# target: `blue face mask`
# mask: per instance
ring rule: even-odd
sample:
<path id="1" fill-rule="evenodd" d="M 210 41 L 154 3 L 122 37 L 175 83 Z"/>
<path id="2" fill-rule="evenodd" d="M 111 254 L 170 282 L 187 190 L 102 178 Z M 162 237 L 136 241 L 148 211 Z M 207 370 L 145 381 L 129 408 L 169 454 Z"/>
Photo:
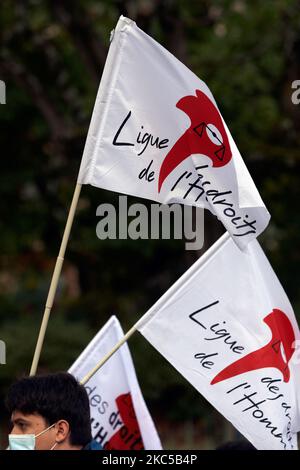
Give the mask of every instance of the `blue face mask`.
<path id="1" fill-rule="evenodd" d="M 9 440 L 9 445 L 8 450 L 35 450 L 36 441 L 36 437 L 37 437 L 48 431 L 50 429 L 55 426 L 56 422 L 50 426 L 36 435 L 32 434 L 9 434 L 8 438 Z M 58 444 L 56 441 L 55 443 L 51 448 L 50 450 L 53 450 L 56 445 Z"/>

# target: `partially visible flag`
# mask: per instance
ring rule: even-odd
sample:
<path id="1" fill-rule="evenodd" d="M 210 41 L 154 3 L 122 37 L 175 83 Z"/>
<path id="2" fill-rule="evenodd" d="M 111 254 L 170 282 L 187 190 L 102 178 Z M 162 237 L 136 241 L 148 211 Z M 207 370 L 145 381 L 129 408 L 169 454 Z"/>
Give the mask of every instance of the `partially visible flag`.
<path id="1" fill-rule="evenodd" d="M 133 363 L 128 346 L 126 342 L 95 375 L 89 380 L 85 386 L 89 396 L 92 425 L 92 435 L 106 450 L 129 450 L 152 449 L 157 450 L 161 449 L 161 443 L 154 425 L 142 395 L 136 376 Z M 113 315 L 90 343 L 68 371 L 80 380 L 107 354 L 124 335 L 118 319 Z"/>
<path id="2" fill-rule="evenodd" d="M 268 224 L 270 216 L 259 194 L 217 106 L 213 96 L 206 84 L 159 44 L 137 27 L 133 21 L 121 16 L 112 36 L 111 45 L 96 100 L 79 173 L 78 182 L 122 193 L 134 195 L 167 204 L 176 202 L 208 208 L 222 222 L 237 244 L 242 248 L 252 239 L 258 236 Z"/>
<path id="3" fill-rule="evenodd" d="M 207 253 L 204 261 L 200 258 L 171 289 L 138 322 L 137 327 L 149 342 L 217 409 L 259 450 L 277 449 L 286 450 L 297 449 L 297 433 L 300 429 L 299 399 L 300 387 L 299 329 L 290 302 L 258 242 L 254 239 L 243 254 L 230 239 L 223 236 L 217 249 L 213 246 Z"/>

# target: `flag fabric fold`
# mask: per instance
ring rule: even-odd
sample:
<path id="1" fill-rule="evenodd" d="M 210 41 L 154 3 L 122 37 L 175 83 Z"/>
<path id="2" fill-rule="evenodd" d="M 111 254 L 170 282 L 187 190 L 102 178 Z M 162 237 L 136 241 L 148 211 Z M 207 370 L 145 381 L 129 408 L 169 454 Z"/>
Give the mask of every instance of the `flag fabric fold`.
<path id="1" fill-rule="evenodd" d="M 153 450 L 161 449 L 161 443 L 153 422 L 142 395 L 137 379 L 129 349 L 126 342 L 110 359 L 107 363 L 92 376 L 85 386 L 89 396 L 92 426 L 92 435 L 106 450 L 138 450 L 142 449 Z M 68 371 L 80 381 L 96 365 L 99 360 L 107 354 L 124 335 L 120 323 L 116 317 L 112 316 L 104 326 L 97 334 Z"/>
<path id="2" fill-rule="evenodd" d="M 240 248 L 244 248 L 250 240 L 257 237 L 267 226 L 270 216 L 259 194 L 207 85 L 158 43 L 138 28 L 132 20 L 121 16 L 112 36 L 111 44 L 96 100 L 78 177 L 78 182 L 167 204 L 176 202 L 208 208 L 221 221 Z"/>
<path id="3" fill-rule="evenodd" d="M 297 433 L 300 429 L 299 402 L 300 379 L 299 330 L 292 307 L 281 285 L 258 242 L 254 240 L 249 243 L 246 252 L 241 252 L 229 237 L 223 236 L 216 249 L 212 247 L 206 254 L 205 261 L 200 259 L 185 273 L 183 282 L 178 281 L 170 294 L 166 294 L 138 322 L 137 327 L 143 336 L 221 413 L 259 450 L 288 450 L 297 449 Z"/>

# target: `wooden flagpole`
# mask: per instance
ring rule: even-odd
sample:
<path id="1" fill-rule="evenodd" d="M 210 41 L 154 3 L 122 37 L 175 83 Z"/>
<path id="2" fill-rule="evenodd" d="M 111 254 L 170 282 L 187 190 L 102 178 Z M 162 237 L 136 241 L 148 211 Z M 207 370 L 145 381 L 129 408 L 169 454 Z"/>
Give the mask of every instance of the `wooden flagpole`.
<path id="1" fill-rule="evenodd" d="M 72 226 L 82 185 L 77 182 L 75 189 L 68 216 L 62 240 L 59 252 L 54 269 L 48 294 L 42 321 L 36 346 L 30 371 L 30 377 L 36 374 L 37 369 L 47 327 L 56 292 L 59 279 L 64 259 L 64 257 Z"/>
<path id="2" fill-rule="evenodd" d="M 152 317 L 156 314 L 163 304 L 169 300 L 198 270 L 202 266 L 222 247 L 230 237 L 228 232 L 225 232 L 191 267 L 170 287 L 148 311 L 142 316 L 124 336 L 113 348 L 110 352 L 105 355 L 88 374 L 86 374 L 80 382 L 83 385 L 87 383 L 90 379 L 110 358 L 130 337 Z"/>

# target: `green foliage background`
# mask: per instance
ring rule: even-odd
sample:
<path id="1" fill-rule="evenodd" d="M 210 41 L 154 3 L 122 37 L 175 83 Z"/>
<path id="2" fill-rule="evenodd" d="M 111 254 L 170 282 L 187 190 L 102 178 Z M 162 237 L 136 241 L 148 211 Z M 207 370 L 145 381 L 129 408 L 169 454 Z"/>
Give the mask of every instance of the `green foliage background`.
<path id="1" fill-rule="evenodd" d="M 28 373 L 34 349 L 49 284 L 76 179 L 94 101 L 109 45 L 109 35 L 121 13 L 130 17 L 187 65 L 209 85 L 254 180 L 272 216 L 271 224 L 260 239 L 297 313 L 300 303 L 298 284 L 300 255 L 298 218 L 300 150 L 299 141 L 300 107 L 291 103 L 291 82 L 300 78 L 300 8 L 298 0 L 218 0 L 214 1 L 152 0 L 129 1 L 99 0 L 2 0 L 0 12 L 0 79 L 5 80 L 7 88 L 7 104 L 0 107 L 1 182 L 0 187 L 1 261 L 0 284 L 0 337 L 7 344 L 7 365 L 0 366 L 1 414 L 5 417 L 3 401 L 8 385 L 19 376 Z M 96 207 L 104 201 L 117 203 L 118 195 L 84 186 L 69 244 L 65 264 L 40 363 L 40 370 L 53 371 L 67 369 L 97 331 L 113 313 L 117 314 L 125 330 L 131 326 L 200 254 L 185 251 L 183 242 L 113 240 L 101 241 L 96 238 Z M 145 397 L 158 424 L 200 420 L 207 433 L 217 433 L 218 414 L 138 335 L 129 342 Z M 209 213 L 205 225 L 205 247 L 210 246 L 223 230 Z"/>

